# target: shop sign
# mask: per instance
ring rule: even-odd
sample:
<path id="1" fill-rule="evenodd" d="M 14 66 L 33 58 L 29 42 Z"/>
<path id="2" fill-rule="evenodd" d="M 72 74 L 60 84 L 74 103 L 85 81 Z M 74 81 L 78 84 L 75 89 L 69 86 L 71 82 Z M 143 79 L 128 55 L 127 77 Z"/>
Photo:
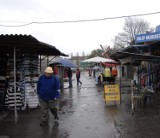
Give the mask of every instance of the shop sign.
<path id="1" fill-rule="evenodd" d="M 151 41 L 155 41 L 159 40 L 160 42 L 160 32 L 156 32 L 152 33 L 149 33 L 137 35 L 136 34 L 135 39 L 136 43 L 147 42 Z"/>
<path id="2" fill-rule="evenodd" d="M 119 85 L 118 84 L 115 84 L 111 85 L 104 85 L 104 97 L 106 101 L 106 102 L 115 101 L 120 101 L 120 94 Z"/>

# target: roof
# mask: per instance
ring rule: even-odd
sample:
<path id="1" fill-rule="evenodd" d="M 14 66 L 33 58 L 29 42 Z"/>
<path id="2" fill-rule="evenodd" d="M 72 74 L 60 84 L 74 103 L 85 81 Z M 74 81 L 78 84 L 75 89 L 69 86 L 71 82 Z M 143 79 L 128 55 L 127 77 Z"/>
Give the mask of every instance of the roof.
<path id="1" fill-rule="evenodd" d="M 142 52 L 143 51 L 148 52 L 149 45 L 131 45 L 133 46 L 129 46 L 125 48 L 121 49 L 120 49 L 112 54 L 113 55 L 109 56 L 115 59 L 120 59 L 125 58 L 129 55 L 125 54 L 121 54 L 124 52 L 133 53 L 137 54 L 141 54 Z"/>
<path id="2" fill-rule="evenodd" d="M 131 56 L 134 60 L 140 61 L 144 60 L 142 61 L 160 61 L 160 56 L 149 55 L 139 54 L 127 52 L 116 52 L 119 54 L 123 54 L 127 56 Z"/>
<path id="3" fill-rule="evenodd" d="M 17 50 L 18 50 L 24 53 L 28 53 L 42 55 L 46 55 L 63 56 L 69 56 L 63 53 L 54 46 L 48 44 L 43 42 L 38 41 L 36 38 L 31 35 L 24 35 L 20 34 L 20 35 L 15 34 L 17 35 L 10 34 L 12 35 L 5 34 L 7 35 L 1 34 L 0 37 L 0 52 L 3 53 L 8 53 L 13 52 L 13 47 L 15 46 Z"/>
<path id="4" fill-rule="evenodd" d="M 102 63 L 100 62 L 104 63 L 102 62 L 113 63 L 117 63 L 115 60 L 111 59 L 104 58 L 102 57 L 97 57 L 99 56 L 91 58 L 90 58 L 83 61 L 81 62 L 94 63 Z"/>
<path id="5" fill-rule="evenodd" d="M 140 63 L 139 61 L 157 62 L 160 62 L 160 56 L 151 55 L 147 55 L 143 54 L 143 52 L 141 51 L 148 52 L 149 52 L 149 48 L 152 51 L 154 48 L 148 45 L 135 45 L 128 47 L 122 50 L 120 50 L 112 54 L 111 57 L 117 60 L 130 58 L 131 59 L 126 61 L 129 61 L 125 63 L 128 64 L 139 65 Z"/>

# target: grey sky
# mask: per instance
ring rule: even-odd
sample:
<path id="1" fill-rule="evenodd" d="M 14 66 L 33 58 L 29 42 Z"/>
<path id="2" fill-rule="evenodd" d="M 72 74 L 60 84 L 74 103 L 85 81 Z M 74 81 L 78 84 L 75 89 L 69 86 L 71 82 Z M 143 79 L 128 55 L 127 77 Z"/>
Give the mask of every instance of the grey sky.
<path id="1" fill-rule="evenodd" d="M 110 1 L 106 0 L 0 0 L 0 25 L 15 25 L 23 23 L 5 22 L 1 21 L 20 21 L 24 22 L 43 21 L 50 21 L 48 22 L 57 21 L 79 20 L 90 19 L 96 19 L 129 15 L 146 13 L 159 12 L 159 1 L 157 0 L 148 1 L 144 0 L 139 1 L 139 0 L 130 1 L 128 0 L 120 0 L 122 1 L 114 0 Z M 83 51 L 87 54 L 91 51 L 95 49 L 100 48 L 99 44 L 106 45 L 113 45 L 112 40 L 117 33 L 122 31 L 122 27 L 124 23 L 124 18 L 120 19 L 110 20 L 95 22 L 67 23 L 53 24 L 33 24 L 28 26 L 22 27 L 0 27 L 1 34 L 31 34 L 39 40 L 43 42 L 48 43 L 55 46 L 64 53 L 69 54 L 73 52 L 74 56 L 78 51 L 80 56 Z M 160 24 L 159 21 L 160 13 L 155 15 L 145 16 L 139 18 L 143 18 L 151 24 L 151 27 L 155 27 Z"/>

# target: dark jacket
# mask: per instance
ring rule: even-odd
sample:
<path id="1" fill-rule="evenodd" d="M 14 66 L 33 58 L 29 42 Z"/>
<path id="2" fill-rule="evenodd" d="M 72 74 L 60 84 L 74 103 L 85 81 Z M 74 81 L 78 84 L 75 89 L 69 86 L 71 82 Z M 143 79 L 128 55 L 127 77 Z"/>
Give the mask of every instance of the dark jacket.
<path id="1" fill-rule="evenodd" d="M 52 100 L 56 98 L 59 98 L 59 92 L 60 86 L 59 79 L 55 76 L 45 77 L 47 76 L 43 75 L 39 78 L 37 85 L 37 93 L 39 96 L 39 98 L 45 101 Z"/>
<path id="2" fill-rule="evenodd" d="M 80 78 L 80 70 L 76 70 L 76 78 Z"/>
<path id="3" fill-rule="evenodd" d="M 68 78 L 71 78 L 72 76 L 72 70 L 70 69 L 68 69 Z"/>

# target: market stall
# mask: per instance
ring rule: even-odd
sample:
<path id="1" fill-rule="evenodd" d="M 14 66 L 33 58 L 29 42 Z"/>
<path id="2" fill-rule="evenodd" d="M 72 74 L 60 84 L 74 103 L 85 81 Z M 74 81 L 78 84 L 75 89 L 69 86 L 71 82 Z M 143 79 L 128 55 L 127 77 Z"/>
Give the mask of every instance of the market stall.
<path id="1" fill-rule="evenodd" d="M 1 64 L 4 64 L 1 66 L 0 75 L 0 88 L 1 99 L 3 99 L 0 106 L 1 106 L 1 110 L 4 110 L 4 108 L 10 109 L 14 109 L 15 113 L 15 123 L 17 119 L 17 109 L 25 109 L 28 105 L 28 107 L 33 108 L 37 106 L 38 104 L 38 98 L 36 94 L 36 83 L 37 83 L 41 68 L 41 55 L 45 55 L 50 56 L 48 55 L 59 56 L 67 56 L 56 48 L 55 47 L 39 41 L 37 39 L 30 35 L 0 35 L 0 60 Z"/>
<path id="2" fill-rule="evenodd" d="M 115 102 L 120 101 L 120 97 L 119 84 L 118 85 L 115 81 L 115 79 L 117 75 L 117 71 L 116 67 L 118 64 L 119 63 L 114 60 L 109 58 L 98 57 L 94 57 L 83 61 L 83 63 L 94 63 L 98 64 L 92 69 L 97 69 L 97 71 L 95 73 L 95 79 L 97 84 L 103 86 L 104 88 L 104 97 L 105 103 L 110 102 Z"/>

